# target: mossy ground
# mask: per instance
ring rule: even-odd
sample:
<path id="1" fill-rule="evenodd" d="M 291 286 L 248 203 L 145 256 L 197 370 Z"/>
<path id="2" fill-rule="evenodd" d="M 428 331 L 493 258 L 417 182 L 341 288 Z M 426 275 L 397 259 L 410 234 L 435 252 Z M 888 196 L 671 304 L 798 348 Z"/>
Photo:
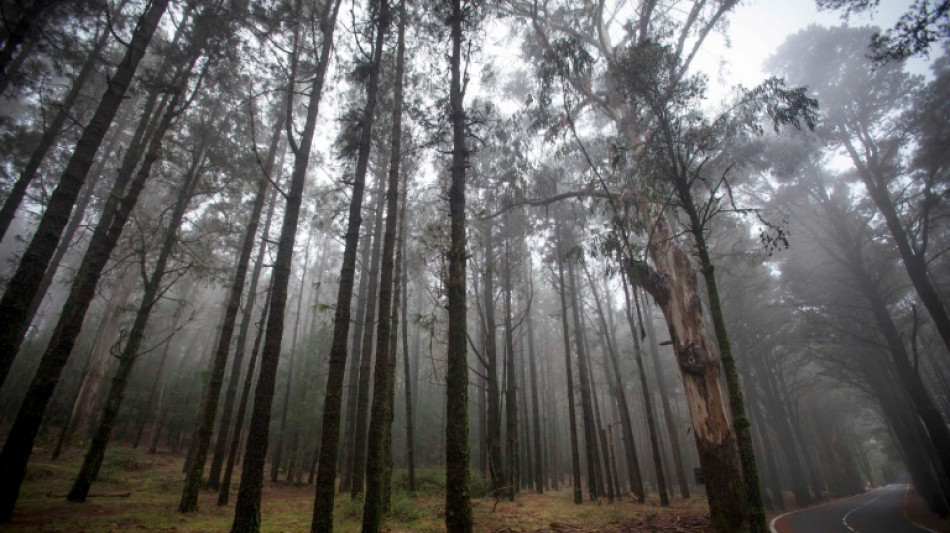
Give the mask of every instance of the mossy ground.
<path id="1" fill-rule="evenodd" d="M 93 485 L 92 493 L 99 495 L 82 504 L 66 502 L 65 496 L 82 460 L 78 451 L 67 453 L 57 461 L 51 461 L 47 450 L 36 448 L 12 521 L 0 528 L 11 533 L 138 531 L 212 532 L 230 530 L 237 480 L 232 491 L 232 506 L 217 507 L 215 492 L 201 491 L 198 513 L 182 515 L 176 511 L 184 478 L 181 456 L 151 455 L 123 448 L 109 450 L 100 479 Z M 584 529 L 590 531 L 664 531 L 664 524 L 690 527 L 689 531 L 704 531 L 705 499 L 675 500 L 670 508 L 662 509 L 652 500 L 640 506 L 627 499 L 615 504 L 587 502 L 580 506 L 573 505 L 570 490 L 542 494 L 523 493 L 512 502 L 486 497 L 472 497 L 477 532 Z M 405 475 L 397 472 L 394 478 L 393 508 L 384 525 L 385 530 L 397 532 L 435 532 L 444 530 L 442 510 L 441 471 L 433 468 L 419 471 L 419 492 L 410 495 L 401 489 Z M 265 483 L 262 507 L 262 532 L 309 532 L 313 500 L 313 487 L 296 485 Z M 337 495 L 335 532 L 359 531 L 363 505 L 345 495 Z M 483 490 L 477 475 L 472 487 L 476 494 Z"/>

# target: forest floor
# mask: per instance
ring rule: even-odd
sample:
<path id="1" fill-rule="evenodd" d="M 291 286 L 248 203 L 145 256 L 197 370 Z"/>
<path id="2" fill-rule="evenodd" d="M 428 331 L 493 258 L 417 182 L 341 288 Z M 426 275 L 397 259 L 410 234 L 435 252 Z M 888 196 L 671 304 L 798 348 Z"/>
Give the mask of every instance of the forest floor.
<path id="1" fill-rule="evenodd" d="M 118 531 L 210 532 L 229 531 L 237 488 L 235 481 L 230 506 L 216 506 L 216 492 L 202 491 L 198 513 L 180 515 L 176 511 L 183 483 L 182 457 L 167 455 L 150 456 L 138 451 L 120 448 L 108 452 L 99 480 L 92 486 L 92 494 L 100 494 L 81 504 L 66 502 L 65 497 L 81 462 L 79 450 L 66 453 L 58 461 L 49 460 L 49 450 L 37 448 L 34 452 L 12 521 L 0 528 L 3 532 L 61 532 L 66 533 Z M 711 532 L 704 498 L 674 499 L 670 507 L 660 508 L 657 500 L 638 505 L 627 499 L 615 504 L 586 502 L 580 506 L 573 505 L 570 490 L 562 490 L 541 495 L 524 492 L 512 502 L 490 498 L 473 498 L 476 532 L 517 533 L 552 531 L 567 533 L 648 532 Z M 434 532 L 443 530 L 443 503 L 438 470 L 424 469 L 419 475 L 420 489 L 414 496 L 396 488 L 391 511 L 383 530 L 395 532 Z M 266 482 L 262 505 L 262 530 L 269 532 L 309 532 L 313 500 L 313 487 L 305 484 L 299 486 Z M 335 532 L 359 531 L 362 504 L 340 494 L 336 501 Z M 393 481 L 397 488 L 401 484 L 398 470 Z"/>

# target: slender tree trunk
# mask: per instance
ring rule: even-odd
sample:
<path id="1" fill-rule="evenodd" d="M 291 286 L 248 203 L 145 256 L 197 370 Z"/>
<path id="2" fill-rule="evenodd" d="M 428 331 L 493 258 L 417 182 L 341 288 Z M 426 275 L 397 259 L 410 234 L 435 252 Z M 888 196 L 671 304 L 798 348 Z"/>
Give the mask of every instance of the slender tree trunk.
<path id="1" fill-rule="evenodd" d="M 908 275 L 921 301 L 927 309 L 946 348 L 950 351 L 950 315 L 935 286 L 928 270 L 928 264 L 925 254 L 926 248 L 919 250 L 913 247 L 901 221 L 894 202 L 891 198 L 886 181 L 880 173 L 881 164 L 877 159 L 877 153 L 873 154 L 873 159 L 867 162 L 863 160 L 849 139 L 845 135 L 843 142 L 869 194 L 881 213 L 898 250 Z M 933 428 L 928 427 L 928 431 L 933 432 Z"/>
<path id="2" fill-rule="evenodd" d="M 398 12 L 397 51 L 394 78 L 392 124 L 388 181 L 386 185 L 386 216 L 382 250 L 379 295 L 379 316 L 377 326 L 376 360 L 372 412 L 369 427 L 366 463 L 366 493 L 363 510 L 362 533 L 380 533 L 383 509 L 388 508 L 385 486 L 386 467 L 391 458 L 391 450 L 387 444 L 391 442 L 391 423 L 393 411 L 394 365 L 396 355 L 393 342 L 398 322 L 393 324 L 398 305 L 398 287 L 393 283 L 399 279 L 395 257 L 398 216 L 399 177 L 401 157 L 401 135 L 406 16 L 404 6 L 405 0 L 401 0 Z M 380 7 L 380 32 L 384 34 L 390 13 L 388 0 L 382 0 Z"/>
<path id="3" fill-rule="evenodd" d="M 665 474 L 663 468 L 661 451 L 655 414 L 641 351 L 641 333 L 636 326 L 632 313 L 632 306 L 630 292 L 626 277 L 622 275 L 625 303 L 625 309 L 634 342 L 634 357 L 639 375 L 644 405 L 644 409 L 647 421 L 659 495 L 661 503 L 664 507 L 669 505 L 669 497 L 667 492 Z M 637 303 L 637 296 L 636 289 L 634 289 L 633 301 Z M 638 306 L 638 316 L 640 311 Z"/>
<path id="4" fill-rule="evenodd" d="M 608 325 L 597 290 L 589 271 L 585 265 L 585 272 L 592 290 L 596 306 L 597 313 L 603 330 L 614 378 L 613 387 L 619 404 L 621 427 L 626 453 L 628 475 L 631 483 L 631 490 L 640 504 L 645 502 L 645 494 L 634 437 L 632 421 L 626 397 L 626 393 L 616 351 L 614 347 L 616 343 L 612 334 L 612 329 Z"/>
<path id="5" fill-rule="evenodd" d="M 266 197 L 268 183 L 266 179 L 261 179 L 254 199 L 248 225 L 245 232 L 223 319 L 219 340 L 215 350 L 207 391 L 199 419 L 196 433 L 197 445 L 195 460 L 188 472 L 178 510 L 181 513 L 197 511 L 198 492 L 210 443 L 228 356 L 249 266 L 250 260 L 257 234 L 258 225 Z M 271 139 L 264 170 L 269 175 L 272 171 L 277 154 L 280 135 L 285 115 L 281 114 Z M 232 381 L 235 385 L 240 375 L 241 361 L 243 353 L 236 351 L 232 364 Z M 228 431 L 222 420 L 218 441 L 223 443 Z M 217 489 L 217 474 L 209 476 L 209 488 Z M 233 406 L 225 404 L 225 413 Z"/>
<path id="6" fill-rule="evenodd" d="M 382 233 L 383 213 L 385 197 L 383 183 L 383 173 L 377 175 L 377 196 L 376 213 L 370 264 L 368 270 L 367 304 L 363 320 L 362 350 L 360 359 L 358 389 L 354 424 L 351 477 L 350 491 L 352 499 L 363 493 L 365 477 L 367 434 L 367 423 L 372 372 L 372 360 L 375 330 L 373 326 L 377 316 L 377 294 L 379 290 L 379 266 L 382 244 Z M 382 316 L 384 310 L 380 309 L 378 315 Z"/>
<path id="7" fill-rule="evenodd" d="M 450 243 L 445 255 L 449 267 L 445 281 L 448 316 L 446 386 L 446 422 L 445 445 L 446 471 L 445 521 L 447 533 L 470 533 L 473 528 L 469 473 L 468 384 L 466 297 L 466 272 L 467 248 L 465 210 L 465 182 L 469 151 L 466 145 L 466 119 L 462 73 L 462 49 L 463 35 L 462 26 L 465 17 L 460 0 L 452 0 L 447 22 L 451 36 L 449 117 L 452 125 L 453 143 L 450 186 L 448 193 L 450 224 Z"/>
<path id="8" fill-rule="evenodd" d="M 258 286 L 263 268 L 268 239 L 277 202 L 277 189 L 273 188 L 268 202 L 269 204 L 250 284 L 235 348 L 235 360 L 226 394 L 219 431 L 209 475 L 209 487 L 219 487 L 219 505 L 227 504 L 229 488 L 220 488 L 220 474 L 226 453 L 233 469 L 233 456 L 228 449 L 229 436 L 231 432 L 239 434 L 241 430 L 241 424 L 236 424 L 232 430 L 231 415 L 233 411 L 240 377 L 240 364 L 246 350 L 246 343 L 257 299 Z M 247 374 L 254 373 L 249 365 Z"/>
<path id="9" fill-rule="evenodd" d="M 645 328 L 649 345 L 649 351 L 656 374 L 657 386 L 661 401 L 667 432 L 669 436 L 676 476 L 680 489 L 681 498 L 690 499 L 689 485 L 684 465 L 678 431 L 674 417 L 663 369 L 659 356 L 659 348 L 654 328 L 651 308 L 644 297 Z"/>
<path id="10" fill-rule="evenodd" d="M 385 35 L 384 25 L 380 23 L 375 37 L 373 63 L 366 90 L 367 99 L 364 110 L 351 201 L 349 208 L 344 250 L 337 299 L 324 405 L 324 411 L 313 515 L 312 532 L 332 532 L 336 469 L 340 430 L 340 409 L 343 382 L 346 368 L 346 350 L 350 319 L 350 306 L 352 295 L 361 220 L 361 211 L 366 173 L 371 145 L 373 120 L 377 99 L 381 53 Z"/>
<path id="11" fill-rule="evenodd" d="M 53 146 L 70 114 L 72 107 L 81 94 L 81 92 L 100 60 L 100 55 L 108 42 L 109 32 L 104 30 L 97 39 L 84 64 L 73 80 L 73 85 L 58 106 L 58 111 L 47 127 L 39 141 L 34 148 L 29 160 L 10 190 L 0 210 L 0 241 L 2 241 L 14 218 L 17 210 L 25 195 L 29 185 L 35 177 L 45 156 Z M 0 88 L 1 95 L 4 88 Z"/>
<path id="12" fill-rule="evenodd" d="M 594 502 L 600 495 L 599 489 L 600 477 L 598 470 L 599 457 L 590 386 L 590 379 L 587 355 L 584 348 L 583 335 L 580 318 L 578 285 L 575 280 L 574 267 L 573 263 L 568 263 L 568 275 L 569 291 L 571 295 L 571 309 L 575 333 L 575 348 L 578 354 L 578 361 L 579 379 L 584 427 L 586 456 L 588 471 L 588 482 L 589 498 Z"/>
<path id="13" fill-rule="evenodd" d="M 406 462 L 408 474 L 408 492 L 415 492 L 416 488 L 415 469 L 415 446 L 414 429 L 413 390 L 415 386 L 412 379 L 409 344 L 408 319 L 409 296 L 408 287 L 408 262 L 406 256 L 406 252 L 408 240 L 408 230 L 406 213 L 408 206 L 408 172 L 404 172 L 404 193 L 401 228 L 401 236 L 400 249 L 402 269 L 401 279 L 402 293 L 402 303 L 401 307 L 402 319 L 402 341 L 404 374 L 406 421 Z M 405 9 L 403 5 L 400 9 L 402 17 Z"/>
<path id="14" fill-rule="evenodd" d="M 218 343 L 215 350 L 207 389 L 196 431 L 196 450 L 194 459 L 188 471 L 178 509 L 179 513 L 197 512 L 198 495 L 211 438 L 231 342 L 255 239 L 258 225 L 266 196 L 267 180 L 261 179 L 258 184 L 258 188 L 252 207 L 249 223 L 246 229 L 224 315 Z M 270 171 L 276 157 L 280 129 L 284 119 L 280 119 L 271 141 L 266 165 Z M 232 366 L 240 373 L 240 357 L 236 353 Z M 222 425 L 218 433 L 227 434 L 226 428 Z"/>
<path id="15" fill-rule="evenodd" d="M 663 311 L 677 358 L 693 423 L 693 431 L 707 488 L 707 496 L 714 525 L 724 531 L 749 531 L 748 504 L 743 479 L 735 473 L 741 471 L 741 465 L 733 420 L 721 382 L 718 358 L 707 336 L 697 285 L 696 273 L 690 264 L 688 256 L 677 245 L 663 213 L 649 219 L 653 221 L 651 237 L 647 249 L 656 266 L 655 272 L 642 263 L 627 260 L 628 276 L 649 292 Z M 656 212 L 643 204 L 641 211 L 646 214 Z"/>
<path id="16" fill-rule="evenodd" d="M 536 493 L 542 494 L 544 490 L 543 484 L 544 480 L 543 468 L 542 421 L 540 410 L 540 404 L 538 382 L 538 367 L 536 361 L 532 314 L 529 308 L 526 318 L 527 326 L 527 334 L 532 405 L 533 444 L 534 474 L 534 488 Z M 528 273 L 529 279 L 532 273 L 529 265 Z"/>
<path id="17" fill-rule="evenodd" d="M 102 271 L 118 241 L 125 224 L 150 172 L 151 167 L 158 158 L 161 146 L 161 135 L 156 134 L 151 141 L 148 154 L 124 199 L 120 203 L 116 195 L 108 201 L 88 247 L 56 327 L 15 421 L 0 457 L 0 479 L 7 480 L 0 484 L 0 522 L 9 520 L 44 411 L 65 366 L 79 332 Z M 162 135 L 168 129 L 174 114 L 167 111 L 160 128 Z M 176 102 L 180 92 L 172 99 Z"/>
<path id="18" fill-rule="evenodd" d="M 38 225 L 33 238 L 22 256 L 19 266 L 7 285 L 0 304 L 0 386 L 4 382 L 27 328 L 26 313 L 36 293 L 69 218 L 71 212 L 100 146 L 121 104 L 147 46 L 168 4 L 168 0 L 154 0 L 142 16 L 134 32 L 126 53 L 112 76 L 95 112 L 84 130 Z M 4 453 L 3 478 L 7 480 L 0 491 L 0 522 L 9 521 L 22 476 L 12 471 L 20 468 Z M 32 437 L 27 433 L 28 440 L 32 443 Z"/>
<path id="19" fill-rule="evenodd" d="M 571 357 L 568 310 L 566 293 L 567 289 L 564 277 L 564 266 L 565 254 L 560 219 L 555 219 L 555 233 L 557 253 L 558 282 L 561 307 L 563 339 L 565 359 L 565 368 L 567 384 L 569 420 L 569 433 L 571 445 L 573 493 L 575 504 L 581 504 L 583 500 L 582 492 L 576 418 L 576 408 Z"/>
<path id="20" fill-rule="evenodd" d="M 244 382 L 230 442 L 227 459 L 219 488 L 217 506 L 227 505 L 229 499 L 231 480 L 238 453 L 241 446 L 241 436 L 244 426 L 244 421 L 250 398 L 252 386 L 259 356 L 259 349 L 261 345 L 270 308 L 271 296 L 270 288 L 268 288 L 259 323 L 251 351 L 251 356 Z"/>
<path id="21" fill-rule="evenodd" d="M 174 246 L 178 241 L 178 231 L 201 175 L 200 170 L 209 144 L 205 144 L 196 156 L 184 179 L 169 222 L 164 240 L 152 273 L 145 286 L 143 297 L 124 348 L 119 358 L 119 364 L 107 397 L 105 409 L 89 450 L 78 475 L 67 497 L 69 501 L 80 502 L 85 501 L 91 484 L 96 478 L 112 433 L 115 420 L 123 401 L 127 383 L 135 362 L 139 356 L 139 349 L 145 337 L 145 330 L 152 310 L 160 297 L 162 281 Z M 142 260 L 145 261 L 144 250 Z"/>
<path id="22" fill-rule="evenodd" d="M 700 271 L 704 279 L 717 341 L 722 368 L 725 374 L 730 405 L 733 417 L 746 493 L 748 520 L 751 533 L 767 533 L 769 530 L 762 501 L 761 491 L 749 420 L 746 414 L 741 384 L 731 348 L 722 308 L 713 264 L 710 256 L 703 224 L 696 209 L 688 184 L 679 188 L 682 204 L 690 220 L 690 227 L 697 250 L 700 266 Z"/>
<path id="23" fill-rule="evenodd" d="M 287 377 L 282 407 L 281 409 L 280 428 L 277 441 L 277 445 L 273 454 L 270 475 L 272 482 L 277 483 L 287 429 L 287 419 L 293 386 L 294 368 L 298 336 L 306 285 L 306 280 L 309 264 L 309 258 L 312 232 L 309 232 L 306 247 L 305 245 L 303 270 L 301 276 L 301 286 L 298 294 L 296 315 L 287 372 Z"/>
<path id="24" fill-rule="evenodd" d="M 518 392 L 514 345 L 514 335 L 512 317 L 512 279 L 511 263 L 508 234 L 505 238 L 505 244 L 503 280 L 504 304 L 506 394 L 505 398 L 506 416 L 506 466 L 507 496 L 512 502 L 520 485 L 518 405 Z M 506 233 L 510 231 L 510 227 L 506 227 Z"/>
<path id="25" fill-rule="evenodd" d="M 354 430 L 356 422 L 357 404 L 359 385 L 359 363 L 362 350 L 363 328 L 368 325 L 357 319 L 354 324 L 348 369 L 346 412 L 343 444 L 341 452 L 340 492 L 348 491 L 352 485 L 353 456 L 354 444 Z M 375 227 L 375 220 L 372 225 L 367 224 L 362 242 L 359 264 L 363 266 L 357 291 L 356 317 L 364 317 L 366 312 L 370 257 L 371 248 L 375 236 L 371 232 L 371 228 Z M 371 200 L 374 206 L 379 202 Z"/>
<path id="26" fill-rule="evenodd" d="M 488 459 L 488 470 L 491 481 L 493 494 L 498 497 L 505 488 L 505 476 L 501 448 L 501 426 L 500 393 L 498 380 L 497 353 L 494 287 L 494 253 L 493 228 L 491 221 L 487 221 L 484 231 L 485 249 L 485 269 L 482 288 L 485 319 L 485 343 L 484 347 L 487 366 L 485 370 L 486 380 L 487 411 L 486 430 L 486 444 Z"/>
<path id="27" fill-rule="evenodd" d="M 311 85 L 305 124 L 298 145 L 293 144 L 295 159 L 275 261 L 273 265 L 270 310 L 268 316 L 260 370 L 251 417 L 251 430 L 246 446 L 242 474 L 231 532 L 236 533 L 256 533 L 260 528 L 260 510 L 263 476 L 269 436 L 270 419 L 284 324 L 288 285 L 299 214 L 323 88 L 332 49 L 333 36 L 339 5 L 339 0 L 326 4 L 319 23 L 323 38 L 318 65 Z M 295 70 L 297 63 L 296 41 L 293 62 Z M 288 114 L 292 107 L 292 97 L 288 105 Z M 289 91 L 295 90 L 293 79 Z M 288 130 L 293 129 L 288 122 Z"/>

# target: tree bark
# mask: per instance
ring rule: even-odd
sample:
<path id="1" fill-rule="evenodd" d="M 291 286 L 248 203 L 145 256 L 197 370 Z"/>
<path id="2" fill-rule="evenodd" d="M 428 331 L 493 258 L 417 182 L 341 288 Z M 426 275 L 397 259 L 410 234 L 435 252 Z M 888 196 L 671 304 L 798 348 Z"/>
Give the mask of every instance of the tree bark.
<path id="1" fill-rule="evenodd" d="M 571 359 L 569 324 L 566 288 L 563 265 L 565 258 L 565 254 L 560 219 L 556 217 L 555 224 L 555 233 L 557 253 L 558 282 L 561 307 L 563 339 L 563 345 L 565 357 L 565 369 L 567 384 L 569 420 L 569 434 L 571 445 L 572 471 L 572 479 L 574 503 L 580 505 L 583 501 L 581 482 L 580 467 L 576 418 L 576 405 L 574 392 L 573 373 Z"/>
<path id="2" fill-rule="evenodd" d="M 291 265 L 301 203 L 324 83 L 329 65 L 339 0 L 326 3 L 319 23 L 323 38 L 317 69 L 311 84 L 305 124 L 298 145 L 293 145 L 295 159 L 275 261 L 272 268 L 271 299 L 262 354 L 260 371 L 251 416 L 251 429 L 245 450 L 242 474 L 231 532 L 236 533 L 257 533 L 260 528 L 260 507 L 264 469 L 268 443 L 271 412 L 282 338 Z M 293 65 L 297 64 L 297 43 L 295 42 Z M 288 90 L 292 92 L 295 88 L 293 79 Z M 289 98 L 288 113 L 290 113 L 293 99 Z M 288 130 L 293 129 L 288 122 Z"/>
<path id="3" fill-rule="evenodd" d="M 220 476 L 227 452 L 228 438 L 231 431 L 231 420 L 241 375 L 242 362 L 246 351 L 246 342 L 257 297 L 258 286 L 264 263 L 264 256 L 267 246 L 267 237 L 270 233 L 274 213 L 277 203 L 277 189 L 273 188 L 268 203 L 268 209 L 265 219 L 261 241 L 251 277 L 241 323 L 235 345 L 235 354 L 224 402 L 214 453 L 208 477 L 209 488 L 220 489 Z M 272 173 L 274 166 L 271 157 L 272 152 L 269 148 L 265 169 L 268 175 Z M 284 116 L 282 113 L 275 131 L 280 132 L 284 124 Z M 272 140 L 280 137 L 276 132 Z M 256 221 L 251 222 L 256 228 Z M 241 431 L 235 427 L 234 432 Z M 225 490 L 225 502 L 227 495 Z"/>
<path id="4" fill-rule="evenodd" d="M 696 272 L 690 264 L 688 256 L 677 245 L 663 213 L 653 218 L 653 230 L 647 248 L 657 270 L 652 270 L 644 264 L 627 260 L 625 267 L 631 280 L 636 280 L 656 301 L 665 317 L 683 380 L 684 388 L 693 423 L 693 431 L 707 488 L 707 493 L 713 524 L 723 531 L 748 531 L 747 502 L 743 479 L 735 473 L 741 471 L 737 440 L 728 401 L 722 389 L 718 358 L 707 336 L 697 285 Z M 643 206 L 642 213 L 650 213 L 655 211 Z"/>
<path id="5" fill-rule="evenodd" d="M 261 313 L 260 320 L 251 351 L 251 356 L 244 382 L 233 429 L 231 436 L 227 459 L 219 488 L 217 505 L 222 506 L 228 504 L 231 480 L 239 449 L 241 445 L 241 435 L 243 430 L 245 417 L 258 360 L 260 348 L 270 307 L 271 295 L 269 287 Z M 259 263 L 261 258 L 260 254 L 258 259 Z"/>
<path id="6" fill-rule="evenodd" d="M 139 349 L 145 337 L 145 332 L 151 312 L 159 300 L 162 289 L 161 285 L 174 246 L 178 241 L 178 232 L 201 176 L 200 170 L 211 142 L 204 141 L 185 176 L 169 221 L 164 240 L 152 272 L 144 288 L 144 294 L 122 353 L 118 356 L 119 364 L 111 385 L 103 414 L 92 442 L 79 473 L 67 497 L 70 502 L 85 502 L 90 487 L 97 477 L 113 428 L 115 420 L 123 401 L 127 383 L 135 362 L 140 355 Z M 145 253 L 143 249 L 142 261 L 145 261 Z"/>
<path id="7" fill-rule="evenodd" d="M 398 203 L 401 154 L 401 136 L 406 17 L 404 7 L 404 0 L 399 4 L 396 61 L 394 77 L 392 123 L 388 180 L 386 185 L 385 228 L 383 235 L 379 295 L 379 315 L 377 323 L 375 373 L 372 410 L 369 427 L 366 463 L 366 493 L 364 502 L 362 528 L 363 533 L 380 533 L 383 511 L 388 507 L 385 486 L 386 468 L 391 458 L 391 425 L 393 406 L 395 349 L 393 341 L 398 323 L 393 318 L 398 308 L 398 288 L 393 282 L 399 278 L 395 259 L 397 224 L 399 216 Z M 383 0 L 380 6 L 380 32 L 389 23 L 390 11 L 388 0 Z"/>
<path id="8" fill-rule="evenodd" d="M 95 112 L 83 132 L 58 183 L 51 196 L 47 207 L 13 277 L 9 281 L 0 303 L 0 385 L 4 382 L 22 341 L 27 327 L 26 313 L 38 290 L 43 274 L 47 269 L 96 154 L 120 106 L 154 32 L 167 7 L 169 0 L 155 0 L 150 4 L 137 25 L 125 55 L 112 76 Z M 2 490 L 0 497 L 0 522 L 8 521 L 19 489 L 19 475 L 2 476 L 11 482 L 2 484 L 13 490 Z M 12 465 L 6 459 L 3 464 Z"/>
<path id="9" fill-rule="evenodd" d="M 470 533 L 473 528 L 469 473 L 468 382 L 466 298 L 466 268 L 467 254 L 465 208 L 465 182 L 469 151 L 466 142 L 466 119 L 462 73 L 463 24 L 465 17 L 460 0 L 452 0 L 450 13 L 446 21 L 451 35 L 449 117 L 452 127 L 453 143 L 450 186 L 448 192 L 450 227 L 450 243 L 445 255 L 449 267 L 445 281 L 448 316 L 446 388 L 446 422 L 445 445 L 446 471 L 445 523 L 447 533 Z"/>

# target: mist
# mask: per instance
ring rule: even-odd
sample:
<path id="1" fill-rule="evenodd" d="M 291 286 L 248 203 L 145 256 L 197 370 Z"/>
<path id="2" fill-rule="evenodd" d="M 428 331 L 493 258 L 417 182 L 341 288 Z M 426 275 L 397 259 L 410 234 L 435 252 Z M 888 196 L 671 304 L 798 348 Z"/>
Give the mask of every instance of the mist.
<path id="1" fill-rule="evenodd" d="M 0 393 L 0 523 L 11 531 L 145 530 L 216 531 L 682 531 L 765 532 L 950 530 L 950 153 L 950 11 L 944 1 L 817 0 L 815 5 L 732 1 L 619 2 L 250 0 L 0 0 Z"/>

